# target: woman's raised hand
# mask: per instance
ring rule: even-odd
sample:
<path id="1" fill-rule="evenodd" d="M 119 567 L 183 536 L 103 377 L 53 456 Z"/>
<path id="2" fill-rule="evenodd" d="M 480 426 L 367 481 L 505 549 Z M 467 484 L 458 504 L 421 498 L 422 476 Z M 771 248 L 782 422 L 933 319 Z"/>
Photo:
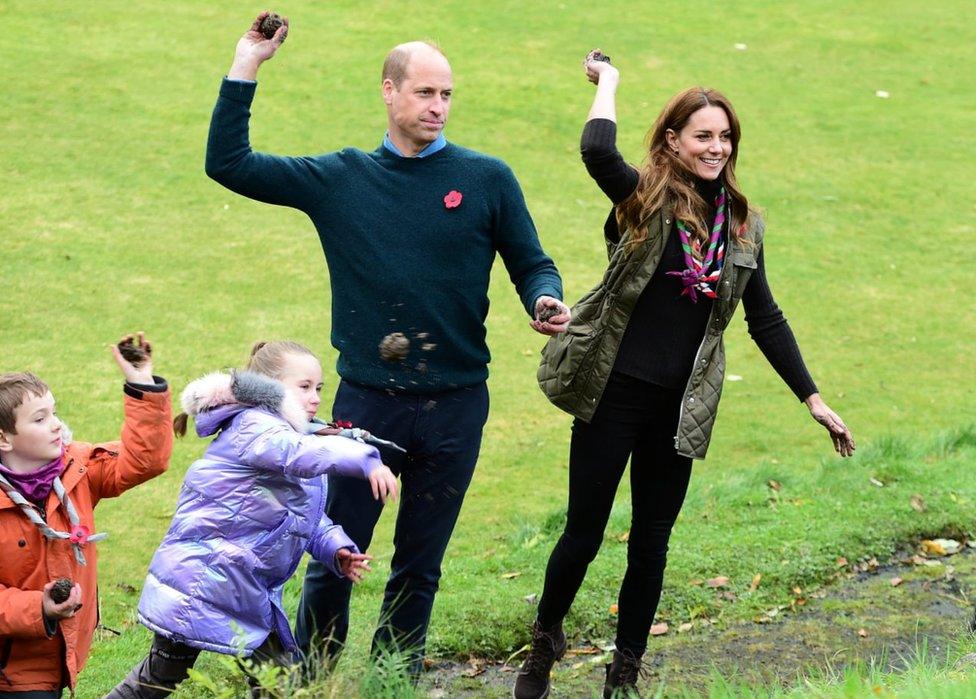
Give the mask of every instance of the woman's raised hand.
<path id="1" fill-rule="evenodd" d="M 843 457 L 851 456 L 856 449 L 856 445 L 852 434 L 840 416 L 831 409 L 817 393 L 810 396 L 805 402 L 813 418 L 827 429 L 831 437 L 836 452 Z"/>
<path id="2" fill-rule="evenodd" d="M 604 56 L 603 52 L 599 49 L 594 49 L 588 53 L 584 60 L 583 64 L 587 79 L 594 84 L 599 84 L 600 80 L 608 77 L 619 78 L 619 72 Z"/>

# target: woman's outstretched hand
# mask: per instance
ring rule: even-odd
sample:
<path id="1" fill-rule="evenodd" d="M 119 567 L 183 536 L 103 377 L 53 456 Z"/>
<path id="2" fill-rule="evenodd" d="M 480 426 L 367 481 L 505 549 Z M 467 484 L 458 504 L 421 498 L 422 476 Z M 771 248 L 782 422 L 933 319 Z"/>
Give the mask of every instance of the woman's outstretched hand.
<path id="1" fill-rule="evenodd" d="M 835 450 L 841 457 L 848 457 L 854 453 L 856 446 L 853 436 L 841 417 L 836 413 L 824 402 L 818 392 L 808 397 L 805 401 L 812 417 L 827 429 L 833 442 Z"/>

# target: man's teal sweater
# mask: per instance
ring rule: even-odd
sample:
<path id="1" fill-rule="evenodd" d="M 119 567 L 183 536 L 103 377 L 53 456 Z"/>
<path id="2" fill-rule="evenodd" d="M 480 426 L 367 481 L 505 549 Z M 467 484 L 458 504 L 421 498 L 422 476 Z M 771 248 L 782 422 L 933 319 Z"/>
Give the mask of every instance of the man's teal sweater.
<path id="1" fill-rule="evenodd" d="M 452 144 L 425 158 L 403 158 L 382 147 L 369 154 L 353 148 L 317 156 L 285 157 L 253 152 L 249 144 L 248 123 L 256 84 L 224 80 L 212 117 L 206 160 L 207 175 L 233 191 L 256 200 L 300 209 L 310 217 L 319 235 L 329 269 L 332 292 L 332 344 L 339 350 L 338 373 L 346 380 L 373 387 L 428 394 L 485 381 L 490 355 L 485 341 L 489 275 L 496 252 L 500 254 L 527 312 L 533 316 L 535 300 L 543 294 L 562 299 L 561 279 L 552 261 L 543 251 L 515 176 L 502 161 Z M 383 361 L 378 348 L 384 337 L 398 331 L 410 340 L 409 354 L 400 362 Z M 460 193 L 460 203 L 451 208 L 444 200 L 450 192 Z"/>

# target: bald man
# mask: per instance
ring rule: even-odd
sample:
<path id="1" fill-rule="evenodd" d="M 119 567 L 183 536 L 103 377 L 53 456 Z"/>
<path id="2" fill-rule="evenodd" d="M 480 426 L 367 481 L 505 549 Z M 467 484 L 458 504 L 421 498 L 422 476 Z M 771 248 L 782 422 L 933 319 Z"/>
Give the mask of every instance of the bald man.
<path id="1" fill-rule="evenodd" d="M 397 45 L 385 59 L 380 92 L 388 114 L 388 131 L 377 149 L 369 153 L 351 148 L 316 156 L 284 157 L 252 152 L 247 128 L 259 66 L 275 54 L 288 34 L 287 20 L 269 40 L 258 31 L 264 12 L 238 43 L 234 62 L 221 87 L 211 124 L 206 161 L 207 174 L 230 190 L 259 201 L 300 209 L 312 219 L 326 257 L 332 286 L 332 343 L 339 353 L 337 369 L 341 377 L 333 408 L 333 419 L 352 423 L 405 447 L 406 455 L 383 449 L 383 460 L 401 477 L 401 492 L 391 569 L 372 650 L 407 652 L 414 676 L 421 671 L 427 628 L 441 572 L 441 563 L 475 466 L 488 410 L 486 330 L 489 275 L 496 253 L 500 254 L 535 331 L 548 335 L 564 331 L 570 320 L 556 267 L 542 249 L 515 176 L 502 161 L 448 142 L 444 135 L 453 96 L 452 68 L 439 47 L 422 41 Z M 334 576 L 321 562 L 311 561 L 305 580 L 296 635 L 304 653 L 320 638 L 333 658 L 346 638 L 351 581 Z M 375 500 L 366 481 L 343 477 L 328 478 L 327 514 L 344 528 L 361 552 L 367 549 L 383 503 Z M 319 107 L 339 113 L 334 104 Z"/>

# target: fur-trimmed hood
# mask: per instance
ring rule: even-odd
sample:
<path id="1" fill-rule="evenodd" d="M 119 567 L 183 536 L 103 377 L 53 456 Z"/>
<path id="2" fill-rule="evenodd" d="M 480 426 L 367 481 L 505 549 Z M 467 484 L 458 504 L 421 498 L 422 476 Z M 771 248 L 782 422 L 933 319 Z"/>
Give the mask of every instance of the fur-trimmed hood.
<path id="1" fill-rule="evenodd" d="M 184 411 L 195 419 L 197 434 L 207 436 L 219 430 L 222 424 L 242 410 L 255 407 L 261 407 L 278 414 L 297 431 L 304 432 L 309 420 L 307 415 L 297 399 L 281 382 L 259 373 L 248 371 L 233 371 L 229 373 L 215 372 L 204 376 L 190 383 L 181 395 L 181 404 Z"/>

